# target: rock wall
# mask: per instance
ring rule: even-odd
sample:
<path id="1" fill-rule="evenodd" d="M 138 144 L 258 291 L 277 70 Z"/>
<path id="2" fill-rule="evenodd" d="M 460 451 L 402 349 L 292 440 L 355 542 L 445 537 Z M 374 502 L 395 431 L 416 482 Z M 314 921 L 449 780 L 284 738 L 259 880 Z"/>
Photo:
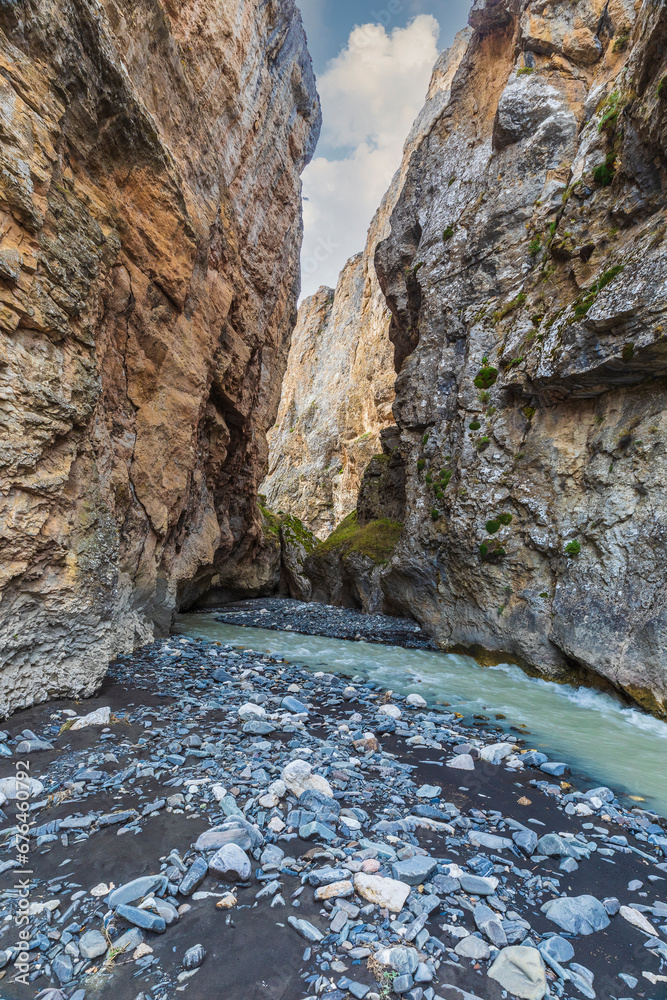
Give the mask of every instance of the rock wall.
<path id="1" fill-rule="evenodd" d="M 235 573 L 263 544 L 256 493 L 269 456 L 265 433 L 275 417 L 299 288 L 300 176 L 319 134 L 320 111 L 300 17 L 293 1 L 176 0 L 25 0 L 0 4 L 0 470 L 0 713 L 58 694 L 89 694 L 99 684 L 110 658 L 168 627 L 174 610 Z"/>
<path id="2" fill-rule="evenodd" d="M 446 105 L 414 151 L 391 220 L 391 235 L 377 247 L 376 268 L 392 314 L 391 330 L 398 370 L 395 410 L 406 477 L 407 524 L 382 586 L 388 599 L 415 617 L 445 647 L 470 649 L 492 661 L 510 659 L 551 678 L 594 675 L 661 715 L 667 711 L 667 589 L 663 586 L 667 556 L 667 210 L 667 8 L 664 3 L 593 0 L 570 2 L 476 0 L 469 18 L 472 29 Z"/>
<path id="3" fill-rule="evenodd" d="M 437 61 L 425 105 L 406 142 L 401 165 L 370 226 L 365 251 L 351 258 L 340 274 L 336 290 L 324 287 L 301 304 L 293 339 L 276 424 L 269 434 L 270 455 L 269 472 L 262 488 L 270 508 L 294 514 L 323 540 L 355 509 L 364 471 L 372 457 L 381 450 L 380 431 L 394 424 L 393 409 L 395 373 L 392 346 L 388 336 L 391 316 L 377 279 L 373 258 L 378 242 L 390 235 L 389 221 L 400 192 L 412 154 L 446 103 L 456 66 L 466 47 L 469 30 L 459 34 L 454 46 Z"/>

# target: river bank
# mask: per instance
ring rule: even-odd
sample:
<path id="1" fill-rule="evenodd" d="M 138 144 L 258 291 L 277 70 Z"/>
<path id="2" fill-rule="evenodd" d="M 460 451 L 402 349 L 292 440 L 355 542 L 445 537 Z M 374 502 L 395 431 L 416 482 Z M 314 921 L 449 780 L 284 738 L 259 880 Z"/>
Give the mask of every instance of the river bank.
<path id="1" fill-rule="evenodd" d="M 280 1000 L 402 997 L 412 1000 L 483 998 L 560 996 L 664 999 L 667 989 L 667 836 L 664 822 L 648 810 L 625 807 L 609 788 L 570 785 L 567 760 L 546 760 L 525 736 L 485 719 L 472 725 L 448 706 L 428 706 L 420 696 L 393 696 L 378 682 L 303 667 L 266 651 L 248 629 L 248 649 L 178 634 L 115 663 L 98 697 L 84 703 L 54 702 L 19 713 L 4 725 L 0 775 L 14 776 L 16 760 L 28 760 L 33 779 L 30 898 L 30 986 L 16 982 L 17 856 L 13 833 L 17 800 L 5 802 L 0 859 L 0 996 L 5 1000 L 31 998 L 52 984 L 70 999 L 163 1000 L 224 996 L 226 1000 Z M 97 722 L 71 723 L 100 709 Z"/>

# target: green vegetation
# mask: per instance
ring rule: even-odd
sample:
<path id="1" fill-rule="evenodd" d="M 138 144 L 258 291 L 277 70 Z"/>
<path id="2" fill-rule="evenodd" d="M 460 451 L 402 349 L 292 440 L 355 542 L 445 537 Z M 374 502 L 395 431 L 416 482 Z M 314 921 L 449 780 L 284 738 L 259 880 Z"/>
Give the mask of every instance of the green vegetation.
<path id="1" fill-rule="evenodd" d="M 263 496 L 258 497 L 259 507 L 263 520 L 264 531 L 279 537 L 280 533 L 281 522 L 280 518 L 266 507 L 266 498 Z"/>
<path id="2" fill-rule="evenodd" d="M 602 274 L 596 283 L 592 285 L 582 298 L 575 305 L 574 315 L 577 319 L 585 316 L 595 301 L 598 293 L 604 288 L 624 269 L 624 265 L 614 265 Z"/>
<path id="3" fill-rule="evenodd" d="M 667 100 L 667 76 L 664 76 L 661 80 L 658 85 L 656 94 L 658 98 L 663 100 Z"/>
<path id="4" fill-rule="evenodd" d="M 615 167 L 616 155 L 613 151 L 607 154 L 604 162 L 598 165 L 593 171 L 593 178 L 596 183 L 603 187 L 610 186 L 613 180 L 615 173 Z"/>
<path id="5" fill-rule="evenodd" d="M 548 592 L 541 592 L 539 595 L 540 598 L 547 599 L 549 598 L 549 596 Z"/>
<path id="6" fill-rule="evenodd" d="M 488 404 L 490 400 L 490 393 L 487 391 L 483 391 L 478 394 L 479 401 L 483 404 Z"/>
<path id="7" fill-rule="evenodd" d="M 417 461 L 417 468 L 419 472 L 423 471 L 426 465 L 426 460 L 422 458 Z"/>
<path id="8" fill-rule="evenodd" d="M 485 437 L 480 438 L 476 445 L 478 451 L 486 450 L 490 443 L 490 438 L 487 436 L 483 436 Z"/>
<path id="9" fill-rule="evenodd" d="M 433 508 L 431 511 L 431 517 L 433 521 L 437 521 L 440 517 L 440 513 L 437 509 Z"/>
<path id="10" fill-rule="evenodd" d="M 454 233 L 454 229 L 449 225 L 443 232 L 443 241 L 446 242 L 453 237 Z"/>
<path id="11" fill-rule="evenodd" d="M 521 357 L 511 359 L 507 365 L 508 370 L 510 370 L 518 365 L 524 361 L 524 356 L 519 356 Z"/>
<path id="12" fill-rule="evenodd" d="M 427 433 L 423 435 L 422 441 L 422 445 L 424 446 L 428 443 L 429 439 L 429 434 Z"/>
<path id="13" fill-rule="evenodd" d="M 478 389 L 488 390 L 494 385 L 497 380 L 498 375 L 498 371 L 495 367 L 491 366 L 487 363 L 478 372 L 474 380 L 474 384 Z"/>
<path id="14" fill-rule="evenodd" d="M 534 67 L 530 67 L 524 66 L 517 71 L 517 76 L 529 75 L 535 72 Z"/>
<path id="15" fill-rule="evenodd" d="M 357 511 L 352 511 L 326 540 L 318 544 L 314 550 L 315 557 L 326 555 L 338 550 L 342 556 L 354 551 L 366 556 L 379 565 L 386 563 L 393 552 L 403 530 L 402 523 L 384 519 L 373 521 L 363 527 L 358 524 Z"/>
<path id="16" fill-rule="evenodd" d="M 619 114 L 622 108 L 620 104 L 620 95 L 618 91 L 614 91 L 607 99 L 605 103 L 605 109 L 598 127 L 598 132 L 607 131 L 614 131 L 617 124 Z"/>
<path id="17" fill-rule="evenodd" d="M 534 416 L 536 411 L 534 407 L 530 406 L 524 406 L 521 411 L 524 415 L 529 422 Z"/>
<path id="18" fill-rule="evenodd" d="M 318 545 L 318 541 L 316 537 L 303 523 L 300 519 L 293 515 L 288 514 L 282 516 L 282 531 L 283 537 L 287 542 L 298 543 L 303 546 L 308 554 L 312 553 Z"/>
<path id="19" fill-rule="evenodd" d="M 471 422 L 469 426 L 470 430 L 475 431 L 479 430 L 481 427 L 481 423 L 477 420 L 476 419 Z"/>
<path id="20" fill-rule="evenodd" d="M 568 557 L 574 557 L 578 556 L 581 550 L 581 546 L 578 540 L 575 539 L 567 544 L 565 547 L 565 552 Z"/>
<path id="21" fill-rule="evenodd" d="M 510 313 L 526 301 L 526 297 L 525 293 L 521 292 L 511 301 L 494 313 L 493 318 L 494 323 L 499 321 L 506 317 Z"/>
<path id="22" fill-rule="evenodd" d="M 540 251 L 542 247 L 542 241 L 540 235 L 536 234 L 531 241 L 529 245 L 528 251 L 530 256 L 535 257 Z"/>
<path id="23" fill-rule="evenodd" d="M 500 520 L 490 520 L 486 522 L 485 528 L 488 534 L 494 534 L 498 532 L 501 528 L 501 524 Z"/>
<path id="24" fill-rule="evenodd" d="M 613 267 L 604 272 L 596 284 L 597 291 L 601 290 L 607 285 L 624 269 L 624 265 L 614 265 Z"/>
<path id="25" fill-rule="evenodd" d="M 634 356 L 634 343 L 630 342 L 624 345 L 622 353 L 622 357 L 624 361 L 630 361 Z"/>
<path id="26" fill-rule="evenodd" d="M 628 32 L 625 32 L 616 37 L 612 47 L 612 52 L 617 53 L 622 52 L 626 50 L 630 36 Z"/>
<path id="27" fill-rule="evenodd" d="M 509 513 L 503 513 L 498 515 L 497 519 L 501 525 L 506 526 L 512 523 L 513 519 L 513 515 Z"/>

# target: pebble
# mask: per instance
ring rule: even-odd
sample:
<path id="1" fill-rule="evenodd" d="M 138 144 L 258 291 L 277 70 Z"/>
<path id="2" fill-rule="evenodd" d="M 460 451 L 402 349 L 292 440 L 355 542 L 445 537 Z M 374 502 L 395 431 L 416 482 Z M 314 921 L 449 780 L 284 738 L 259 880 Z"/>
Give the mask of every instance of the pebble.
<path id="1" fill-rule="evenodd" d="M 247 882 L 252 872 L 252 865 L 249 857 L 239 846 L 233 843 L 228 843 L 219 849 L 211 858 L 208 865 L 209 871 L 224 881 L 239 882 Z"/>

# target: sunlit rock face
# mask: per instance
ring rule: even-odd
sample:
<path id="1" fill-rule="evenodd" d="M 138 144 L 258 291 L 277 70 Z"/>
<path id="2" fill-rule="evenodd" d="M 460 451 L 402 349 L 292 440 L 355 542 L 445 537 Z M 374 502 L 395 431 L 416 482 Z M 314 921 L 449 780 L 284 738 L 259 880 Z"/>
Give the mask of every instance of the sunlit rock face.
<path id="1" fill-rule="evenodd" d="M 666 393 L 667 365 L 667 9 L 664 4 L 593 0 L 554 3 L 478 0 L 470 13 L 472 30 L 444 108 L 412 153 L 390 221 L 391 233 L 378 247 L 375 266 L 392 315 L 390 333 L 399 370 L 394 408 L 406 474 L 407 514 L 405 529 L 382 585 L 393 605 L 412 613 L 445 647 L 473 649 L 490 660 L 512 659 L 551 677 L 566 677 L 573 667 L 599 676 L 659 714 L 667 696 L 667 590 L 664 585 L 667 541 Z"/>
<path id="2" fill-rule="evenodd" d="M 0 220 L 0 540 L 0 712 L 59 694 L 90 694 L 99 683 L 110 658 L 168 628 L 174 610 L 251 558 L 263 537 L 255 493 L 267 463 L 266 431 L 275 418 L 299 289 L 300 177 L 319 133 L 320 111 L 300 17 L 292 0 L 270 2 L 119 0 L 29 0 L 0 7 Z"/>
<path id="3" fill-rule="evenodd" d="M 461 32 L 451 50 L 443 55 L 436 65 L 425 104 L 405 144 L 402 162 L 371 224 L 364 251 L 350 259 L 340 274 L 336 290 L 324 287 L 301 304 L 292 343 L 277 422 L 269 434 L 270 454 L 269 474 L 262 488 L 272 510 L 283 510 L 298 517 L 323 539 L 354 510 L 365 469 L 372 457 L 382 451 L 380 432 L 394 424 L 394 349 L 389 338 L 391 314 L 378 282 L 374 264 L 375 246 L 390 234 L 389 222 L 412 157 L 447 102 L 454 74 L 471 32 Z"/>

